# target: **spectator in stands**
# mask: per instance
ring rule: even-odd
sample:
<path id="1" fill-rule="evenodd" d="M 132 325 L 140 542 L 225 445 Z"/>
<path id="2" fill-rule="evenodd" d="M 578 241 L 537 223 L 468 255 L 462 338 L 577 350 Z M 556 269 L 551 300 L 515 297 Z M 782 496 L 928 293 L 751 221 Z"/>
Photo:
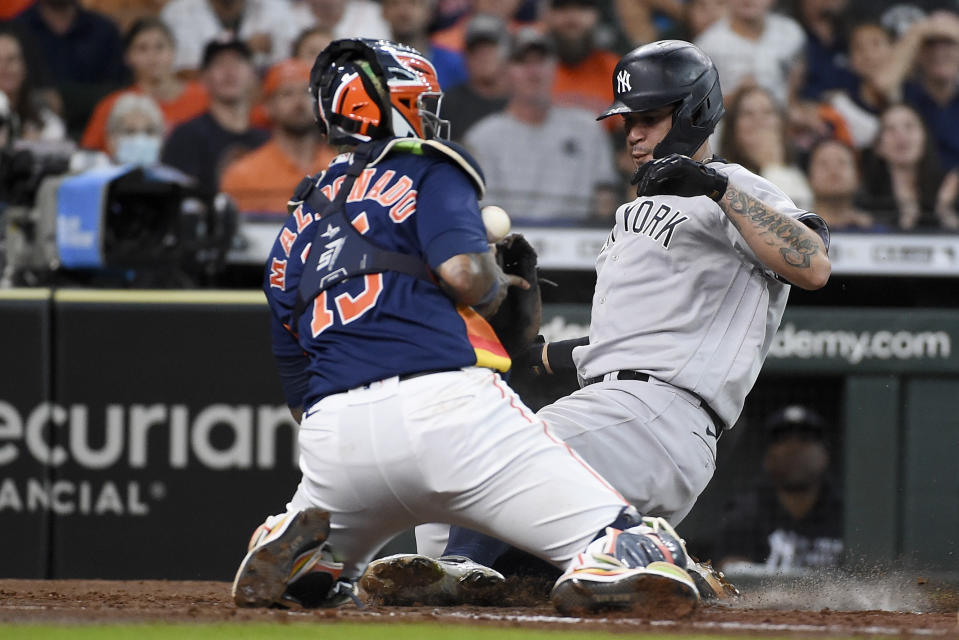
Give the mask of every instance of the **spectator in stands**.
<path id="1" fill-rule="evenodd" d="M 118 98 L 110 110 L 106 124 L 106 151 L 113 162 L 119 164 L 132 164 L 144 166 L 158 164 L 165 128 L 164 115 L 155 100 L 147 95 L 128 93 Z"/>
<path id="2" fill-rule="evenodd" d="M 103 15 L 83 8 L 77 0 L 38 0 L 35 4 L 21 13 L 15 20 L 30 33 L 31 41 L 42 56 L 62 99 L 67 129 L 72 134 L 80 134 L 94 106 L 106 93 L 120 85 L 125 80 L 120 35 L 114 23 Z"/>
<path id="3" fill-rule="evenodd" d="M 202 78 L 210 97 L 209 111 L 176 127 L 168 138 L 162 152 L 162 161 L 197 179 L 201 187 L 210 192 L 217 192 L 222 167 L 236 157 L 265 143 L 269 136 L 268 131 L 250 127 L 250 115 L 252 96 L 257 81 L 252 61 L 252 52 L 244 42 L 239 40 L 213 40 L 205 47 L 202 62 Z"/>
<path id="4" fill-rule="evenodd" d="M 811 208 L 812 194 L 804 174 L 792 160 L 792 151 L 786 133 L 786 122 L 784 109 L 775 101 L 771 92 L 759 86 L 745 86 L 734 92 L 728 98 L 728 106 L 720 137 L 719 154 L 731 162 L 737 163 L 769 180 L 781 189 L 801 208 Z"/>
<path id="5" fill-rule="evenodd" d="M 408 45 L 418 50 L 430 60 L 435 67 L 441 87 L 446 90 L 466 81 L 467 74 L 462 55 L 458 52 L 452 51 L 431 43 L 428 31 L 434 0 L 381 0 L 383 17 L 389 26 L 392 40 Z"/>
<path id="6" fill-rule="evenodd" d="M 782 107 L 788 105 L 792 88 L 797 85 L 802 67 L 796 64 L 801 61 L 805 38 L 802 28 L 791 18 L 770 11 L 774 0 L 729 0 L 727 16 L 717 21 L 697 38 L 696 43 L 714 62 L 720 74 L 724 95 L 731 95 L 741 86 L 755 84 L 767 89 Z"/>
<path id="7" fill-rule="evenodd" d="M 33 82 L 32 74 L 25 59 L 21 36 L 17 30 L 4 26 L 0 31 L 0 92 L 5 94 L 13 117 L 10 123 L 16 131 L 16 137 L 29 140 L 62 140 L 66 135 L 66 126 L 45 99 L 45 94 L 37 90 Z"/>
<path id="8" fill-rule="evenodd" d="M 321 51 L 327 47 L 333 39 L 331 31 L 325 27 L 315 26 L 304 30 L 297 36 L 292 45 L 290 56 L 304 61 L 312 65 Z"/>
<path id="9" fill-rule="evenodd" d="M 887 229 L 877 226 L 872 216 L 855 206 L 855 200 L 860 188 L 860 173 L 856 152 L 852 147 L 837 140 L 828 138 L 819 142 L 812 148 L 809 158 L 808 174 L 810 187 L 813 193 L 812 210 L 825 220 L 831 231 L 862 231 L 866 230 L 879 231 Z"/>
<path id="10" fill-rule="evenodd" d="M 475 154 L 486 175 L 488 188 L 483 204 L 496 204 L 506 209 L 515 220 L 546 222 L 587 220 L 592 214 L 595 190 L 615 183 L 610 141 L 592 113 L 577 108 L 553 106 L 551 100 L 552 86 L 555 74 L 556 58 L 550 41 L 535 29 L 523 28 L 514 37 L 507 69 L 512 95 L 505 109 L 478 122 L 466 134 L 465 143 Z"/>
<path id="11" fill-rule="evenodd" d="M 106 120 L 114 104 L 121 96 L 133 93 L 149 95 L 159 104 L 164 116 L 165 125 L 164 133 L 185 121 L 193 118 L 206 111 L 209 103 L 207 91 L 200 82 L 180 80 L 173 71 L 175 44 L 172 34 L 166 24 L 156 18 L 144 18 L 133 23 L 124 40 L 125 61 L 134 74 L 134 83 L 130 86 L 110 94 L 98 103 L 86 127 L 81 141 L 82 147 L 93 150 L 106 150 Z"/>
<path id="12" fill-rule="evenodd" d="M 856 84 L 851 90 L 827 92 L 826 99 L 843 117 L 850 129 L 855 147 L 861 149 L 871 146 L 878 131 L 878 114 L 885 108 L 903 100 L 904 81 L 915 66 L 921 50 L 927 47 L 923 44 L 959 37 L 959 21 L 951 13 L 939 12 L 912 23 L 898 40 L 894 40 L 892 34 L 877 22 L 861 22 L 853 27 L 850 37 L 850 66 L 857 78 Z"/>
<path id="13" fill-rule="evenodd" d="M 84 6 L 89 9 L 97 11 L 109 16 L 119 28 L 122 33 L 126 33 L 135 22 L 141 19 L 151 17 L 157 17 L 168 0 L 82 0 Z"/>
<path id="14" fill-rule="evenodd" d="M 747 562 L 757 569 L 771 573 L 839 566 L 842 558 L 842 507 L 840 494 L 836 491 L 828 474 L 830 455 L 825 443 L 827 424 L 817 413 L 803 406 L 791 405 L 771 416 L 764 426 L 765 447 L 762 462 L 763 477 L 748 492 L 732 498 L 724 511 L 714 556 L 723 570 L 736 571 L 735 562 Z"/>
<path id="15" fill-rule="evenodd" d="M 151 166 L 159 163 L 165 127 L 164 116 L 157 103 L 148 95 L 131 92 L 119 96 L 111 105 L 104 123 L 104 144 L 102 150 L 80 149 L 73 153 L 70 159 L 70 172 L 77 173 L 104 166 L 127 164 L 142 166 Z"/>
<path id="16" fill-rule="evenodd" d="M 471 11 L 472 7 L 472 0 L 436 0 L 433 12 L 433 18 L 430 27 L 431 32 L 439 31 L 447 28 L 455 24 L 458 20 Z"/>
<path id="17" fill-rule="evenodd" d="M 461 16 L 452 26 L 434 33 L 432 40 L 435 45 L 454 51 L 461 52 L 465 47 L 465 35 L 467 26 L 473 17 L 479 15 L 490 15 L 499 18 L 507 25 L 507 29 L 512 33 L 519 29 L 522 24 L 515 18 L 523 0 L 474 0 L 472 11 Z"/>
<path id="18" fill-rule="evenodd" d="M 727 6 L 727 0 L 687 0 L 683 5 L 682 19 L 676 22 L 673 28 L 664 33 L 663 37 L 667 39 L 679 39 L 692 42 L 711 26 L 726 14 Z"/>
<path id="19" fill-rule="evenodd" d="M 299 29 L 309 26 L 315 26 L 323 28 L 330 32 L 334 39 L 356 37 L 379 39 L 388 39 L 390 35 L 389 26 L 383 18 L 380 4 L 371 0 L 293 0 L 291 13 L 286 18 Z"/>
<path id="20" fill-rule="evenodd" d="M 614 100 L 611 80 L 619 55 L 598 47 L 596 41 L 600 15 L 599 0 L 549 0 L 544 18 L 547 32 L 552 38 L 557 51 L 558 61 L 553 97 L 556 104 L 580 107 L 596 114 L 600 113 Z M 617 127 L 616 119 L 612 118 L 605 122 Z"/>
<path id="21" fill-rule="evenodd" d="M 919 115 L 911 106 L 898 104 L 885 109 L 880 116 L 879 130 L 872 152 L 864 155 L 864 188 L 861 206 L 872 213 L 879 223 L 903 230 L 944 228 L 959 229 L 959 220 L 955 208 L 957 193 L 959 189 L 959 170 L 943 171 L 928 132 Z"/>
<path id="22" fill-rule="evenodd" d="M 613 8 L 615 13 L 617 25 L 627 40 L 625 49 L 629 50 L 643 44 L 661 39 L 667 35 L 663 31 L 673 31 L 683 22 L 686 2 L 682 0 L 613 0 Z"/>
<path id="23" fill-rule="evenodd" d="M 802 82 L 799 93 L 800 98 L 812 101 L 818 101 L 825 91 L 835 90 L 852 91 L 858 81 L 848 65 L 848 44 L 846 38 L 844 21 L 848 15 L 848 0 L 798 0 L 796 16 L 805 33 L 806 39 Z"/>
<path id="24" fill-rule="evenodd" d="M 272 67 L 264 80 L 263 92 L 266 97 L 266 107 L 274 124 L 271 138 L 266 144 L 234 161 L 225 168 L 220 189 L 232 197 L 240 212 L 267 212 L 287 216 L 286 203 L 302 178 L 326 168 L 336 153 L 319 135 L 314 122 L 311 100 L 308 90 L 311 65 L 299 59 L 289 59 Z"/>
<path id="25" fill-rule="evenodd" d="M 871 146 L 878 130 L 878 113 L 885 106 L 899 100 L 904 70 L 901 65 L 892 63 L 895 59 L 892 36 L 879 23 L 865 22 L 857 25 L 852 29 L 850 37 L 850 65 L 856 78 L 854 86 L 847 91 L 835 90 L 826 93 L 825 98 L 843 117 L 850 129 L 855 147 L 861 149 Z"/>
<path id="26" fill-rule="evenodd" d="M 904 90 L 905 100 L 914 106 L 932 133 L 941 164 L 946 169 L 959 168 L 959 128 L 955 125 L 959 119 L 959 17 L 948 11 L 938 11 L 929 17 L 929 28 L 924 31 L 918 54 L 918 63 L 916 81 L 907 83 Z"/>
<path id="27" fill-rule="evenodd" d="M 451 136 L 456 141 L 461 141 L 472 126 L 484 117 L 500 111 L 506 106 L 509 88 L 506 72 L 506 62 L 509 51 L 509 37 L 504 23 L 498 17 L 480 14 L 472 18 L 466 30 L 464 55 L 468 76 L 468 81 L 445 93 L 442 105 L 442 116 L 451 122 Z"/>
<path id="28" fill-rule="evenodd" d="M 291 8 L 288 0 L 169 0 L 159 15 L 173 33 L 176 44 L 176 54 L 174 66 L 178 71 L 194 71 L 201 67 L 203 48 L 210 40 L 229 38 L 243 40 L 255 55 L 254 62 L 259 69 L 287 57 L 291 43 L 300 27 L 290 14 Z"/>
<path id="29" fill-rule="evenodd" d="M 35 0 L 6 0 L 0 7 L 0 20 L 9 20 L 14 18 L 33 4 Z"/>

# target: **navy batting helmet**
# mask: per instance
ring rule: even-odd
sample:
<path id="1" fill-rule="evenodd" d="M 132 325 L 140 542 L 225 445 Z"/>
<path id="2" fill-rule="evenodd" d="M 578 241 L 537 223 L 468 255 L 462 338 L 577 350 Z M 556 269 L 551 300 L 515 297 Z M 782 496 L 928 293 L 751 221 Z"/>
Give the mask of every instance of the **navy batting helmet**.
<path id="1" fill-rule="evenodd" d="M 356 38 L 335 40 L 318 55 L 311 72 L 310 87 L 317 124 L 333 144 L 354 144 L 391 136 L 424 138 L 443 137 L 449 124 L 438 117 L 442 94 L 435 68 L 419 51 L 405 45 L 389 41 Z"/>
<path id="2" fill-rule="evenodd" d="M 653 157 L 658 158 L 674 153 L 692 156 L 712 132 L 724 113 L 719 76 L 714 64 L 700 49 L 688 42 L 677 40 L 663 40 L 638 47 L 621 58 L 615 69 L 612 81 L 615 99 L 611 105 L 598 119 L 617 115 L 651 110 L 673 105 L 672 128 L 654 150 Z"/>

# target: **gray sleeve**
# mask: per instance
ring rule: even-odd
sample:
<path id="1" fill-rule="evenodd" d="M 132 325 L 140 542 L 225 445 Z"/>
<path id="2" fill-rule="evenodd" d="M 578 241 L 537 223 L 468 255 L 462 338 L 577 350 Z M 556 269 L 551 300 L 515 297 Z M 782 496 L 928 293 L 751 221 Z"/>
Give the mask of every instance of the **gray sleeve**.
<path id="1" fill-rule="evenodd" d="M 716 162 L 709 163 L 711 167 L 726 175 L 731 183 L 739 190 L 747 192 L 780 214 L 787 215 L 811 228 L 822 238 L 828 250 L 829 242 L 829 233 L 825 222 L 816 214 L 797 207 L 793 201 L 780 189 L 770 181 L 749 171 L 740 165 Z M 753 263 L 763 270 L 769 277 L 781 280 L 778 274 L 762 263 L 745 241 L 739 231 L 717 205 L 727 240 L 746 260 Z"/>

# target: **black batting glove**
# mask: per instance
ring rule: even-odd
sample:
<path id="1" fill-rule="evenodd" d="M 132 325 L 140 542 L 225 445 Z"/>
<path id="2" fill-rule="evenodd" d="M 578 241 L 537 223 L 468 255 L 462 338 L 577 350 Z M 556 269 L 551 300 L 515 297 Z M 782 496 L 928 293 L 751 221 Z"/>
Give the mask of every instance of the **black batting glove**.
<path id="1" fill-rule="evenodd" d="M 662 158 L 649 161 L 637 169 L 631 180 L 631 184 L 637 184 L 637 196 L 674 195 L 684 197 L 692 197 L 704 195 L 718 202 L 724 195 L 729 181 L 726 176 L 709 167 L 686 156 L 674 153 Z"/>
<path id="2" fill-rule="evenodd" d="M 527 377 L 537 377 L 547 374 L 546 369 L 543 359 L 543 351 L 545 342 L 545 338 L 541 335 L 537 335 L 533 342 L 518 350 L 515 355 L 511 355 L 512 363 L 512 372 Z"/>

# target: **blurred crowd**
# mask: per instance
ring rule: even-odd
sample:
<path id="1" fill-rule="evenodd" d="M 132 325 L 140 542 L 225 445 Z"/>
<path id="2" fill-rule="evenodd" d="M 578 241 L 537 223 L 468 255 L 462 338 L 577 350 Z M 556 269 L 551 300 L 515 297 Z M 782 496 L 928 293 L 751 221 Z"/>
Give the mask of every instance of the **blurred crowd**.
<path id="1" fill-rule="evenodd" d="M 204 190 L 227 193 L 243 214 L 284 215 L 286 199 L 302 176 L 322 170 L 336 153 L 317 133 L 307 89 L 312 61 L 331 39 L 354 36 L 392 39 L 416 47 L 434 63 L 445 92 L 441 115 L 451 123 L 452 139 L 472 150 L 486 173 L 489 188 L 483 204 L 499 204 L 521 223 L 607 225 L 619 204 L 632 199 L 631 164 L 621 132 L 594 119 L 612 101 L 612 70 L 621 54 L 652 39 L 679 38 L 695 42 L 714 60 L 720 73 L 727 113 L 712 141 L 717 154 L 769 178 L 800 206 L 818 212 L 834 230 L 868 232 L 959 229 L 959 1 L 775 0 L 4 0 L 0 16 L 0 146 L 20 140 L 76 145 L 72 169 L 114 164 L 167 164 L 195 178 Z"/>

